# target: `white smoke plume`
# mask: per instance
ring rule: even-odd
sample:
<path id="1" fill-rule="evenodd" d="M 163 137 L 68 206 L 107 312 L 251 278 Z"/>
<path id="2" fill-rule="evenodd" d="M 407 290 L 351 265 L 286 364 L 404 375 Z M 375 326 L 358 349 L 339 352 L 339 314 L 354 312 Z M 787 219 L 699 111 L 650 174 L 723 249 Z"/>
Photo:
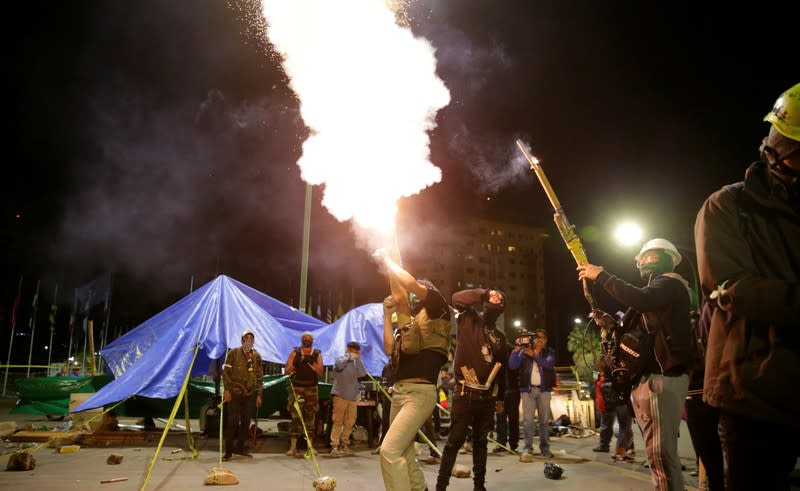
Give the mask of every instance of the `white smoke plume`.
<path id="1" fill-rule="evenodd" d="M 304 142 L 302 156 L 298 161 L 302 178 L 309 184 L 324 185 L 323 205 L 340 221 L 352 220 L 358 227 L 383 233 L 394 227 L 397 199 L 415 194 L 441 180 L 441 170 L 431 163 L 428 132 L 436 126 L 435 118 L 438 110 L 450 102 L 450 93 L 436 73 L 436 60 L 433 47 L 426 39 L 415 37 L 409 28 L 398 25 L 397 18 L 402 18 L 384 2 L 372 0 L 263 0 L 263 8 L 269 40 L 283 56 L 283 67 L 300 102 L 302 119 L 310 129 L 310 137 Z"/>

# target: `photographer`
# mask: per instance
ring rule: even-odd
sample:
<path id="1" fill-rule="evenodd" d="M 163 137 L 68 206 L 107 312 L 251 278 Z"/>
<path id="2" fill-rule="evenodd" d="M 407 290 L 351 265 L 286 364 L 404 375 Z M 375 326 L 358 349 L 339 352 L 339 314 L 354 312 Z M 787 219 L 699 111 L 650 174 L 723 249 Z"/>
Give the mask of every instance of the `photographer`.
<path id="1" fill-rule="evenodd" d="M 509 358 L 509 370 L 519 370 L 519 388 L 523 414 L 525 444 L 520 460 L 524 462 L 531 462 L 533 453 L 534 420 L 534 413 L 538 418 L 538 426 L 541 455 L 546 458 L 552 457 L 549 441 L 549 426 L 551 393 L 555 382 L 555 351 L 547 346 L 547 334 L 542 328 L 534 331 L 533 336 L 523 335 L 515 341 L 515 347 Z"/>

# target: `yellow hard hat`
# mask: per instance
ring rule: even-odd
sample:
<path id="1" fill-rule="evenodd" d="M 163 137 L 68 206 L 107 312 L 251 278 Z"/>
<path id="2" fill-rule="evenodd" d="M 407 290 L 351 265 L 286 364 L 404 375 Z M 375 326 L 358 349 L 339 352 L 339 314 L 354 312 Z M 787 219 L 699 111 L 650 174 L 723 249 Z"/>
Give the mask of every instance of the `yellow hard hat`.
<path id="1" fill-rule="evenodd" d="M 776 101 L 771 111 L 764 117 L 764 121 L 769 121 L 779 133 L 786 137 L 796 141 L 800 141 L 800 82 L 783 93 Z"/>

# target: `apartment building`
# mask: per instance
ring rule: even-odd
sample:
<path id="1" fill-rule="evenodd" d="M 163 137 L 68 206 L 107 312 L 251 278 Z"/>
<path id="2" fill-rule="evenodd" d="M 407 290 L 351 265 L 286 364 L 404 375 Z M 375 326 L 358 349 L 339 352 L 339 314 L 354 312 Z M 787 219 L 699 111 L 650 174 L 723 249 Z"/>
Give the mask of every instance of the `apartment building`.
<path id="1" fill-rule="evenodd" d="M 543 241 L 548 236 L 542 228 L 483 219 L 473 218 L 456 225 L 426 247 L 424 258 L 409 258 L 409 262 L 416 277 L 429 279 L 437 285 L 449 300 L 453 292 L 469 288 L 499 288 L 506 293 L 506 310 L 497 326 L 510 335 L 517 326 L 532 329 L 546 327 L 544 284 Z"/>

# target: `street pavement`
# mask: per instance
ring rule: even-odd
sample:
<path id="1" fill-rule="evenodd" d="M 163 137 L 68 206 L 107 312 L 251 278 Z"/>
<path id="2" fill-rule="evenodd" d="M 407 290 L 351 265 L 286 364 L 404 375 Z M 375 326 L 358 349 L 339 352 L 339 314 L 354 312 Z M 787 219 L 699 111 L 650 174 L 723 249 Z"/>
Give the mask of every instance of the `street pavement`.
<path id="1" fill-rule="evenodd" d="M 120 446 L 101 448 L 82 446 L 77 452 L 61 454 L 46 446 L 32 447 L 37 466 L 31 471 L 0 471 L 0 489 L 53 490 L 178 490 L 207 489 L 203 482 L 209 471 L 220 465 L 219 440 L 215 438 L 195 437 L 195 448 L 200 451 L 197 459 L 191 459 L 186 432 L 176 429 L 168 432 L 158 456 L 155 451 L 162 432 L 150 432 L 148 444 L 140 446 Z M 648 469 L 644 465 L 644 446 L 640 435 L 635 431 L 636 460 L 632 463 L 614 463 L 608 453 L 596 453 L 591 450 L 599 443 L 596 435 L 583 438 L 565 437 L 552 438 L 553 459 L 537 458 L 531 463 L 523 463 L 513 454 L 488 456 L 486 487 L 491 490 L 558 490 L 562 491 L 645 490 L 651 489 Z M 335 477 L 337 490 L 368 491 L 384 489 L 378 457 L 362 441 L 353 446 L 355 456 L 336 458 L 323 457 L 324 451 L 314 459 L 288 457 L 283 454 L 288 447 L 288 435 L 277 431 L 278 419 L 258 422 L 264 434 L 258 438 L 251 458 L 234 455 L 232 461 L 221 463 L 239 479 L 238 489 L 313 490 L 313 481 L 318 475 Z M 19 429 L 25 426 L 60 428 L 65 422 L 50 422 L 44 417 L 8 414 L 14 402 L 0 401 L 0 423 L 14 421 Z M 694 456 L 687 430 L 682 426 L 679 453 L 687 470 L 684 474 L 687 490 L 697 490 L 697 480 L 688 473 L 695 468 Z M 548 480 L 543 473 L 545 461 L 554 461 L 563 467 L 564 473 L 560 480 Z M 473 490 L 471 478 L 451 478 L 449 491 Z M 421 464 L 430 490 L 434 488 L 439 465 Z M 21 447 L 35 444 L 4 441 L 1 447 L 4 459 Z M 116 465 L 107 464 L 107 457 L 113 453 L 123 455 L 122 463 Z M 471 467 L 471 454 L 459 454 L 457 463 Z M 121 425 L 134 424 L 137 420 L 120 418 Z M 199 432 L 198 420 L 191 420 L 192 431 Z M 105 483 L 100 481 L 125 477 L 124 481 Z M 148 478 L 148 468 L 155 457 L 155 463 Z M 423 449 L 420 458 L 428 457 L 428 449 Z M 441 439 L 437 445 L 442 448 L 444 443 Z M 164 422 L 156 422 L 161 429 Z"/>

